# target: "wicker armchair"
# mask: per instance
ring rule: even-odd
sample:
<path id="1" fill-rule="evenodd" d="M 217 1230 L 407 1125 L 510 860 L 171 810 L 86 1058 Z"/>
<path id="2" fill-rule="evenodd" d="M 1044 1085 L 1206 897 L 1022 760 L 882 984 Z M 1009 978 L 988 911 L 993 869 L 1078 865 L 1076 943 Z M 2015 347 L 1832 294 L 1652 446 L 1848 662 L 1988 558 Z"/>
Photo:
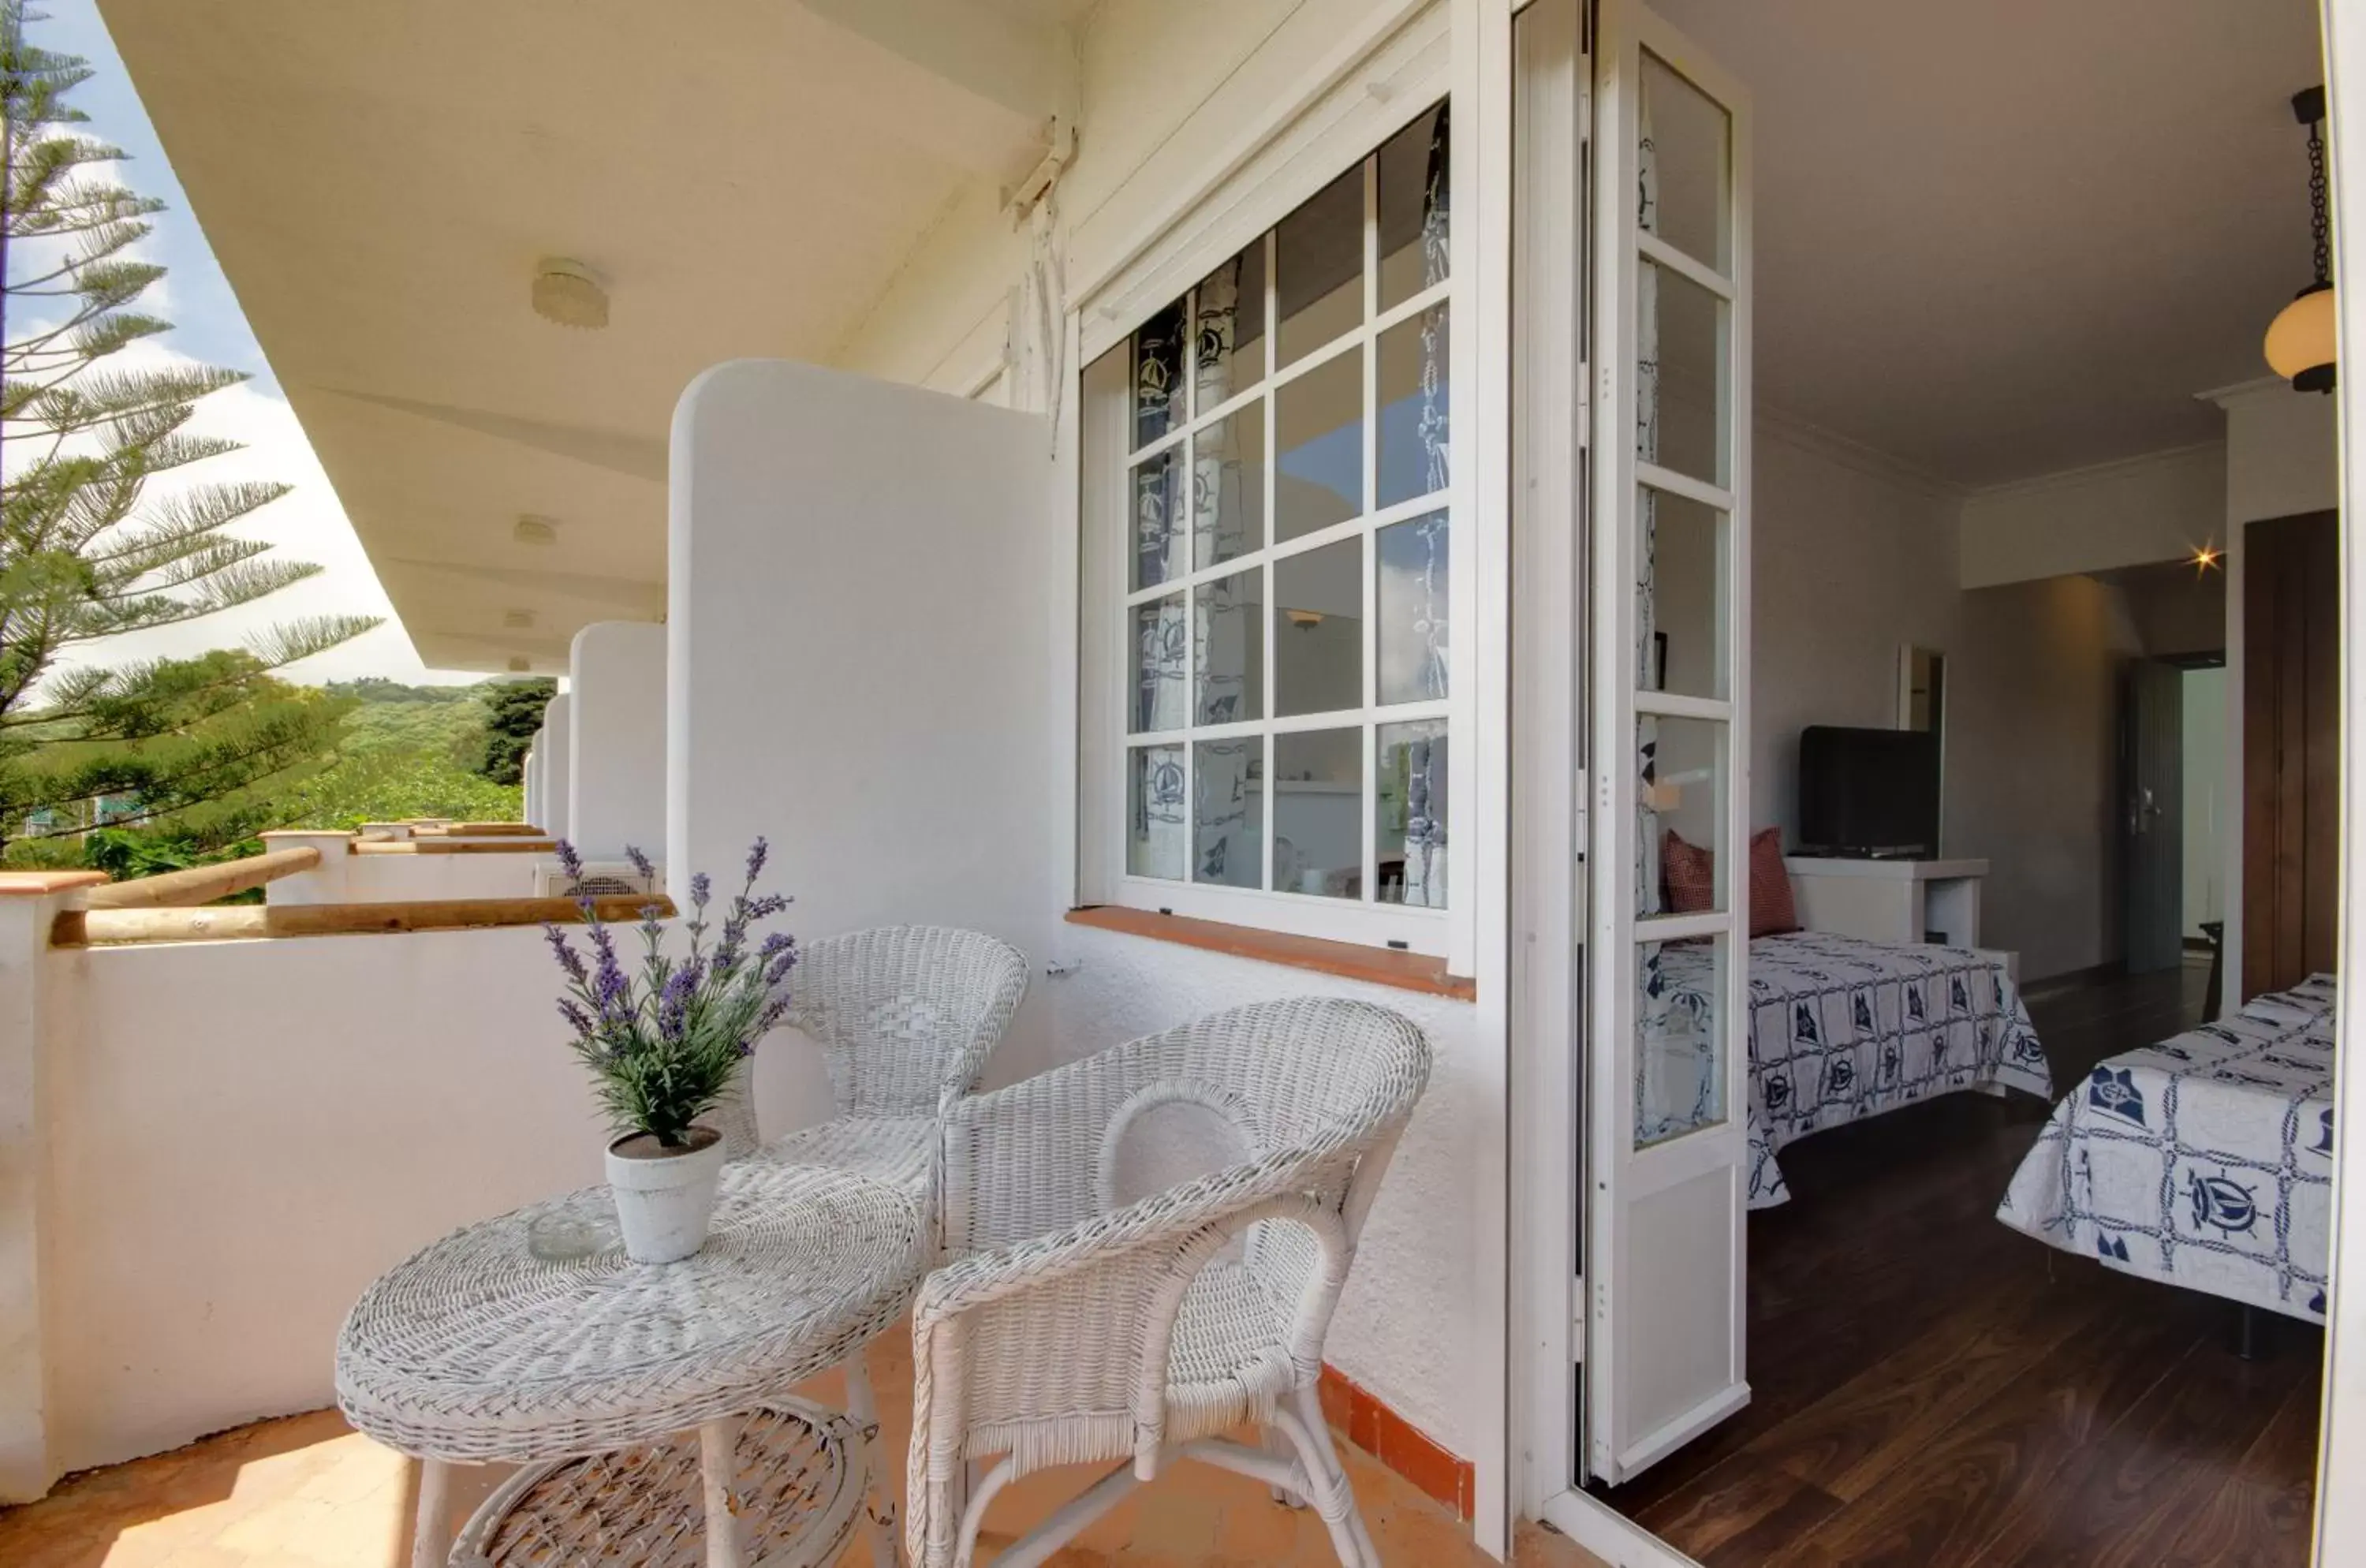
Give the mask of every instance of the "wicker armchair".
<path id="1" fill-rule="evenodd" d="M 1116 1468 L 996 1560 L 999 1568 L 1039 1563 L 1173 1458 L 1196 1458 L 1249 1474 L 1316 1508 L 1350 1568 L 1380 1568 L 1315 1397 L 1324 1337 L 1380 1179 L 1428 1076 L 1429 1044 L 1414 1024 L 1381 1008 L 1343 999 L 1301 998 L 1224 1011 L 949 1107 L 945 1125 L 942 1224 L 951 1264 L 929 1276 L 914 1311 L 916 1392 L 906 1536 L 914 1568 L 968 1568 L 986 1504 L 1014 1479 L 1045 1466 L 1120 1459 Z M 1152 1155 L 1164 1164 L 1188 1156 L 1203 1174 L 1129 1202 L 1121 1190 L 1130 1169 Z M 1266 1428 L 1263 1450 L 1214 1436 L 1249 1422 Z M 1006 1456 L 971 1485 L 973 1460 Z"/>
<path id="2" fill-rule="evenodd" d="M 1017 949 L 979 932 L 929 927 L 883 927 L 821 940 L 806 949 L 795 972 L 790 1020 L 823 1047 L 838 1114 L 828 1122 L 790 1134 L 766 1147 L 767 1156 L 848 1169 L 909 1186 L 930 1184 L 940 1119 L 948 1105 L 973 1089 L 1028 988 L 1028 963 Z"/>

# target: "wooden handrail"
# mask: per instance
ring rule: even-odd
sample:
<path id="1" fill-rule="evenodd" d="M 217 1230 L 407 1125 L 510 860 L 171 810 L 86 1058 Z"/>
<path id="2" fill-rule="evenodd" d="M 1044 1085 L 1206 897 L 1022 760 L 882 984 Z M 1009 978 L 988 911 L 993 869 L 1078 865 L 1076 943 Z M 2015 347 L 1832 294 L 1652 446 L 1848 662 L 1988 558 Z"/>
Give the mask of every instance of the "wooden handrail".
<path id="1" fill-rule="evenodd" d="M 319 848 L 308 845 L 269 852 L 242 859 L 111 884 L 93 890 L 85 899 L 90 909 L 140 909 L 199 906 L 319 865 L 321 856 Z"/>
<path id="2" fill-rule="evenodd" d="M 516 853 L 552 853 L 558 841 L 546 838 L 502 837 L 479 840 L 412 839 L 402 840 L 355 840 L 348 845 L 348 853 L 370 855 Z"/>
<path id="3" fill-rule="evenodd" d="M 248 906 L 199 908 L 163 908 L 71 910 L 59 914 L 50 933 L 53 947 L 84 947 L 163 942 L 412 932 L 580 922 L 583 917 L 575 900 L 560 897 L 499 897 L 340 905 Z M 593 899 L 593 909 L 603 921 L 632 921 L 653 905 L 663 918 L 674 915 L 674 906 L 662 895 L 623 895 Z"/>
<path id="4" fill-rule="evenodd" d="M 448 837 L 495 837 L 499 836 L 547 837 L 541 829 L 529 822 L 456 822 L 444 830 Z"/>

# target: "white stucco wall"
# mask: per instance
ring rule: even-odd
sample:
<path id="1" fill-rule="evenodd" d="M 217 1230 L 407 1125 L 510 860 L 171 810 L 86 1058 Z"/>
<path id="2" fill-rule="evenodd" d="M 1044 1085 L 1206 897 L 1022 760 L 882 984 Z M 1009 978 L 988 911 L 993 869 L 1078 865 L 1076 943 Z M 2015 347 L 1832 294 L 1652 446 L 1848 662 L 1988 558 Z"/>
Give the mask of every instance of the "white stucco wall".
<path id="1" fill-rule="evenodd" d="M 570 694 L 562 692 L 554 696 L 546 706 L 544 727 L 537 736 L 536 750 L 540 761 L 539 805 L 543 818 L 535 824 L 551 836 L 564 838 L 569 834 L 570 773 L 573 753 Z"/>
<path id="2" fill-rule="evenodd" d="M 580 628 L 570 644 L 568 838 L 587 859 L 619 860 L 629 844 L 657 858 L 665 836 L 665 765 L 666 627 L 657 623 L 603 622 Z"/>
<path id="3" fill-rule="evenodd" d="M 332 1341 L 345 1314 L 370 1280 L 440 1234 L 516 1205 L 599 1181 L 606 1131 L 552 1008 L 559 985 L 538 929 L 481 931 L 62 950 L 39 953 L 47 1010 L 39 1062 L 47 1141 L 40 1296 L 46 1330 L 52 1472 L 153 1453 L 254 1418 L 332 1404 Z M 759 1122 L 773 1134 L 796 1125 L 798 1086 L 818 1067 L 811 1044 L 788 1030 L 770 1036 L 756 1058 Z"/>

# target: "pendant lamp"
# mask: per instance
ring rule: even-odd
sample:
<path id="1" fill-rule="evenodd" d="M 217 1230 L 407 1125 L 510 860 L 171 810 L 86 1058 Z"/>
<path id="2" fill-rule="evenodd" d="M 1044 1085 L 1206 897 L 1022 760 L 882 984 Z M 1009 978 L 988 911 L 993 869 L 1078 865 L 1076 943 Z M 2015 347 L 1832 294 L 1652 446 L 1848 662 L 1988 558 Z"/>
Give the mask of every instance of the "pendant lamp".
<path id="1" fill-rule="evenodd" d="M 2320 85 L 2303 90 L 2292 99 L 2296 119 L 2307 128 L 2315 279 L 2279 313 L 2267 331 L 2264 346 L 2266 359 L 2276 374 L 2290 380 L 2295 390 L 2330 393 L 2336 386 L 2337 327 L 2335 295 L 2330 276 L 2328 192 L 2323 124 L 2326 115 L 2325 89 Z"/>

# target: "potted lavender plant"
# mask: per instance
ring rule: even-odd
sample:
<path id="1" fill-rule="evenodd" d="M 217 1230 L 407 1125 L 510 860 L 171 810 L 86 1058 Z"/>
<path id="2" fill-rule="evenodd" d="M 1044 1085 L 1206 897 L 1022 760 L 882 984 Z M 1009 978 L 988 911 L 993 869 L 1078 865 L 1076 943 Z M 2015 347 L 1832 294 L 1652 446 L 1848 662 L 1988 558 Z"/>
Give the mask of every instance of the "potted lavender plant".
<path id="1" fill-rule="evenodd" d="M 546 926 L 548 943 L 568 981 L 558 1008 L 573 1032 L 572 1047 L 594 1076 L 598 1095 L 615 1132 L 604 1160 L 626 1252 L 636 1262 L 666 1263 L 690 1257 L 704 1245 L 725 1156 L 721 1134 L 700 1121 L 730 1095 L 757 1041 L 779 1021 L 789 1005 L 788 978 L 798 955 L 794 937 L 775 931 L 751 946 L 755 926 L 785 909 L 787 898 L 754 891 L 769 852 L 760 837 L 749 853 L 744 882 L 709 943 L 710 879 L 703 873 L 692 878 L 688 955 L 676 960 L 663 951 L 665 926 L 651 905 L 638 923 L 643 950 L 636 973 L 627 973 L 612 931 L 598 919 L 592 899 L 580 900 L 590 947 L 589 960 L 558 925 Z M 581 863 L 574 847 L 561 841 L 556 852 L 570 877 L 580 877 Z M 653 870 L 638 849 L 625 853 L 646 876 Z"/>

